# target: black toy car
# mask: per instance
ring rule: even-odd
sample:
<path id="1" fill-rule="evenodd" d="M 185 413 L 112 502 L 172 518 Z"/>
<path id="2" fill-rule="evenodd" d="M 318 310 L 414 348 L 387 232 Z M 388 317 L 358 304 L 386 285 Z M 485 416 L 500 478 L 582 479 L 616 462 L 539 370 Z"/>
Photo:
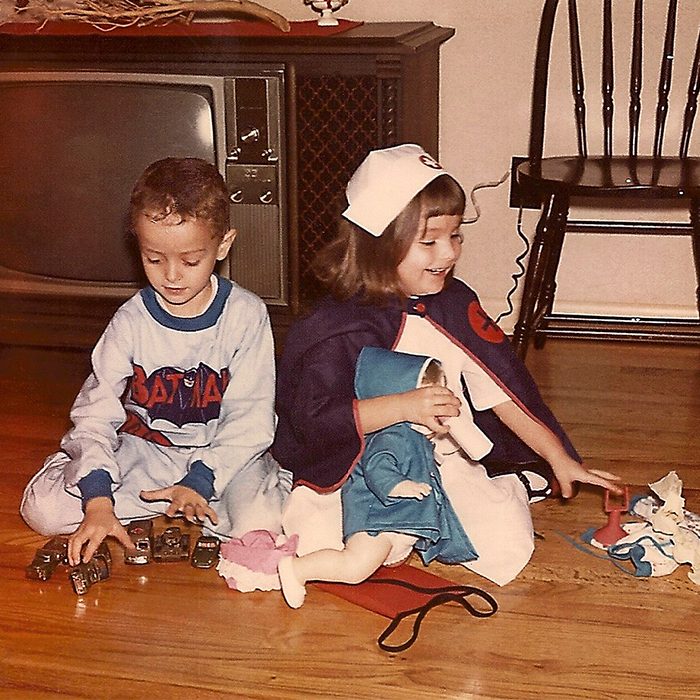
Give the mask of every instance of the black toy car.
<path id="1" fill-rule="evenodd" d="M 165 562 L 185 560 L 189 558 L 189 550 L 190 538 L 189 534 L 183 534 L 180 528 L 172 526 L 167 528 L 159 535 L 154 538 L 153 547 L 153 560 L 159 562 Z"/>
<path id="2" fill-rule="evenodd" d="M 133 543 L 133 549 L 128 549 L 124 551 L 124 561 L 126 564 L 139 565 L 147 564 L 151 562 L 153 555 L 153 524 L 152 520 L 138 520 L 130 522 L 126 529 Z"/>
<path id="3" fill-rule="evenodd" d="M 85 593 L 93 584 L 105 580 L 110 577 L 112 560 L 110 551 L 106 543 L 102 542 L 95 553 L 89 561 L 80 563 L 69 572 L 69 578 L 76 594 L 81 595 Z"/>
<path id="4" fill-rule="evenodd" d="M 212 568 L 217 563 L 220 549 L 220 541 L 217 537 L 202 535 L 197 540 L 193 549 L 191 557 L 191 563 L 193 567 L 205 569 Z"/>
<path id="5" fill-rule="evenodd" d="M 26 577 L 30 579 L 45 581 L 49 580 L 56 569 L 59 565 L 67 563 L 67 539 L 63 537 L 54 537 L 37 550 L 32 561 L 26 568 Z"/>

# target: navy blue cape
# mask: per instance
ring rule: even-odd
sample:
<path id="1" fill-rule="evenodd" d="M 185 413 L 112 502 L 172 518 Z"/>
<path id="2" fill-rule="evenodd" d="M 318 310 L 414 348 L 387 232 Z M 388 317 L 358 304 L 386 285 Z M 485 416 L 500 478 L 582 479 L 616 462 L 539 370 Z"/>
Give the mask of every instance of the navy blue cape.
<path id="1" fill-rule="evenodd" d="M 342 485 L 364 452 L 364 438 L 358 427 L 353 382 L 357 357 L 364 346 L 393 349 L 399 338 L 407 314 L 420 314 L 475 359 L 526 413 L 557 435 L 570 455 L 578 461 L 582 461 L 564 431 L 544 402 L 530 373 L 513 351 L 506 335 L 484 312 L 474 291 L 460 280 L 454 278 L 440 293 L 391 303 L 381 307 L 361 303 L 357 298 L 342 302 L 327 297 L 308 316 L 297 321 L 289 330 L 278 369 L 276 409 L 278 420 L 276 435 L 271 450 L 276 460 L 293 474 L 295 485 L 306 485 L 320 493 L 334 491 Z M 537 460 L 537 455 L 489 410 L 474 412 L 474 421 L 495 445 L 482 461 L 488 470 L 490 463 L 499 464 L 499 473 L 503 471 L 503 464 L 520 464 Z"/>

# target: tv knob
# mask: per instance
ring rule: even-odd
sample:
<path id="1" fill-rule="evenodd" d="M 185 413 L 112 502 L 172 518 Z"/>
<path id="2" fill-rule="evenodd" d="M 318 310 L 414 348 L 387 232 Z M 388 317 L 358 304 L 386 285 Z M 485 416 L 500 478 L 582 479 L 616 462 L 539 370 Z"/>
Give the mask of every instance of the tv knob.
<path id="1" fill-rule="evenodd" d="M 259 201 L 264 204 L 270 204 L 273 200 L 273 195 L 272 191 L 268 190 L 267 190 L 259 196 Z"/>
<path id="2" fill-rule="evenodd" d="M 243 132 L 240 137 L 240 138 L 243 143 L 254 142 L 258 141 L 260 137 L 260 131 L 255 127 L 247 127 Z"/>
<path id="3" fill-rule="evenodd" d="M 244 197 L 244 193 L 243 190 L 239 189 L 234 191 L 230 194 L 230 200 L 234 203 L 239 203 L 243 202 Z"/>

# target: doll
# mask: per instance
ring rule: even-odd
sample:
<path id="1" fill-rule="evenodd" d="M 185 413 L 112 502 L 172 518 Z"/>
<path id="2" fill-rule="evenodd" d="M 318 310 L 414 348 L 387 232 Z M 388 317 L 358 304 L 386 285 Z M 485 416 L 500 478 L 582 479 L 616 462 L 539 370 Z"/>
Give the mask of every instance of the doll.
<path id="1" fill-rule="evenodd" d="M 445 563 L 459 563 L 476 558 L 476 553 L 444 493 L 431 442 L 423 426 L 401 422 L 367 435 L 364 453 L 341 488 L 344 543 L 344 550 L 324 549 L 298 557 L 285 557 L 279 561 L 280 582 L 285 599 L 292 608 L 300 607 L 304 599 L 306 582 L 312 580 L 358 583 L 370 576 L 379 566 L 397 564 L 406 559 L 415 547 L 425 564 L 435 560 Z M 355 393 L 359 400 L 435 385 L 444 386 L 445 378 L 439 362 L 429 357 L 365 346 L 359 355 L 355 375 Z"/>

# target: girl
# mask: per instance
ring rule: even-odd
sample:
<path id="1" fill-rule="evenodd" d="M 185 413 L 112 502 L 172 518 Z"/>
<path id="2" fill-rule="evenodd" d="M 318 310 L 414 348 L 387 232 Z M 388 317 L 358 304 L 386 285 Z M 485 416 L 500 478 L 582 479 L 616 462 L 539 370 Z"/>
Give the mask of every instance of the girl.
<path id="1" fill-rule="evenodd" d="M 525 366 L 514 354 L 504 333 L 484 312 L 474 291 L 452 275 L 464 244 L 460 229 L 466 198 L 459 184 L 417 144 L 407 144 L 371 152 L 353 175 L 346 190 L 348 203 L 336 237 L 316 259 L 316 274 L 331 292 L 310 315 L 291 327 L 279 368 L 276 405 L 278 424 L 272 452 L 281 465 L 293 473 L 294 485 L 282 518 L 287 535 L 299 534 L 299 555 L 323 548 L 343 549 L 339 490 L 363 454 L 366 435 L 402 421 L 421 424 L 441 438 L 435 452 L 445 490 L 478 557 L 463 565 L 503 586 L 529 561 L 534 541 L 528 503 L 538 485 L 542 494 L 572 495 L 574 482 L 590 483 L 619 492 L 614 475 L 586 468 L 559 424 L 546 406 Z M 425 387 L 390 395 L 356 400 L 352 389 L 357 355 L 365 345 L 431 356 L 440 361 L 447 378 L 447 387 Z M 460 415 L 459 448 L 449 435 L 449 421 Z"/>

